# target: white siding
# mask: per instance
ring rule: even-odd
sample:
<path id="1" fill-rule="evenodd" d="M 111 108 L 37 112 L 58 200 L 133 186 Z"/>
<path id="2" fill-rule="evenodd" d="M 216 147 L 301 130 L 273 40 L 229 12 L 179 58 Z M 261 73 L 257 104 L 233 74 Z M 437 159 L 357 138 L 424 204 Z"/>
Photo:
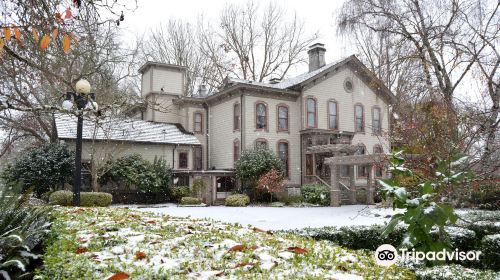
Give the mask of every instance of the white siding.
<path id="1" fill-rule="evenodd" d="M 241 135 L 239 131 L 233 131 L 233 107 L 236 102 L 240 102 L 240 96 L 229 98 L 222 103 L 214 105 L 209 108 L 209 154 L 210 154 L 209 161 L 209 168 L 214 167 L 217 169 L 226 169 L 233 168 L 233 141 L 240 138 Z"/>
<path id="2" fill-rule="evenodd" d="M 319 129 L 328 129 L 328 116 L 327 101 L 334 98 L 338 103 L 339 115 L 339 131 L 354 132 L 354 107 L 356 103 L 360 103 L 364 106 L 365 126 L 365 133 L 356 133 L 351 144 L 364 143 L 368 153 L 372 153 L 374 144 L 382 144 L 384 151 L 389 151 L 389 144 L 386 137 L 372 134 L 372 110 L 373 106 L 378 106 L 381 110 L 381 115 L 382 131 L 384 135 L 388 132 L 389 121 L 387 104 L 380 98 L 361 80 L 349 69 L 343 68 L 342 70 L 326 79 L 307 89 L 302 93 L 303 110 L 302 127 L 306 129 L 306 114 L 305 103 L 308 96 L 312 96 L 316 98 L 317 102 L 318 126 Z M 354 89 L 352 93 L 346 92 L 343 85 L 344 81 L 347 77 L 352 78 L 354 85 Z"/>
<path id="3" fill-rule="evenodd" d="M 293 184 L 300 184 L 301 177 L 300 158 L 300 136 L 299 132 L 300 128 L 300 115 L 299 102 L 269 98 L 265 98 L 254 96 L 245 96 L 245 116 L 244 120 L 245 124 L 245 148 L 250 149 L 255 147 L 255 141 L 260 138 L 266 139 L 268 143 L 268 147 L 277 154 L 278 145 L 278 141 L 283 140 L 288 141 L 289 147 L 289 173 L 290 177 L 288 183 Z M 268 104 L 268 131 L 256 130 L 255 119 L 256 121 L 255 110 L 255 106 L 258 101 L 262 101 Z M 289 132 L 277 132 L 277 108 L 278 104 L 284 104 L 288 106 L 289 110 Z"/>
<path id="4" fill-rule="evenodd" d="M 173 94 L 182 95 L 184 90 L 183 86 L 184 82 L 183 73 L 181 70 L 175 69 L 152 66 L 149 70 L 153 72 L 152 76 L 153 78 L 152 87 L 151 91 L 160 92 L 162 87 L 163 87 L 165 93 Z"/>
<path id="5" fill-rule="evenodd" d="M 141 95 L 144 96 L 151 91 L 151 70 L 149 69 L 142 74 L 141 83 Z"/>

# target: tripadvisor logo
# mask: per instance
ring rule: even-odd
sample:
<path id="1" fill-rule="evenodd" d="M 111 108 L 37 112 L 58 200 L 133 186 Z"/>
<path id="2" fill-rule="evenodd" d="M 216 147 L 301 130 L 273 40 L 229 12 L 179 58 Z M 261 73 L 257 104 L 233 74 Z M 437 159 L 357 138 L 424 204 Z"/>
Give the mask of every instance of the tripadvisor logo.
<path id="1" fill-rule="evenodd" d="M 395 263 L 396 263 L 398 255 L 401 255 L 401 258 L 406 259 L 412 259 L 418 261 L 428 260 L 431 261 L 436 261 L 434 260 L 443 261 L 447 260 L 450 261 L 454 260 L 457 261 L 478 261 L 482 251 L 467 251 L 467 252 L 455 250 L 456 251 L 448 251 L 444 249 L 440 251 L 431 251 L 427 252 L 417 251 L 413 248 L 410 252 L 406 247 L 399 250 L 399 254 L 395 247 L 389 244 L 383 244 L 376 249 L 374 257 L 377 264 L 383 266 L 390 266 Z"/>

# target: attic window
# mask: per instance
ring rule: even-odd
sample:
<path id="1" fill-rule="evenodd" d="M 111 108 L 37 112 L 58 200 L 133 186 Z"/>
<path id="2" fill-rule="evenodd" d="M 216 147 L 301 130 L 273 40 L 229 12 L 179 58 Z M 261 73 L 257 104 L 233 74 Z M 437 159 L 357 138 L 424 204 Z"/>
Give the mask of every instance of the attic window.
<path id="1" fill-rule="evenodd" d="M 344 81 L 344 88 L 346 91 L 347 92 L 352 92 L 354 87 L 354 85 L 352 79 L 348 77 Z"/>

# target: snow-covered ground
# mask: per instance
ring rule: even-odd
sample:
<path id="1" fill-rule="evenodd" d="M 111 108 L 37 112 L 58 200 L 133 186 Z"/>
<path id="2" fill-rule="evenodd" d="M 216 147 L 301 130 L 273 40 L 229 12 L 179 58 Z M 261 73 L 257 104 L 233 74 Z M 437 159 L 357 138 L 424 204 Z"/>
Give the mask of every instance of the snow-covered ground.
<path id="1" fill-rule="evenodd" d="M 375 206 L 357 205 L 349 205 L 338 207 L 314 207 L 306 208 L 284 207 L 228 207 L 222 206 L 200 207 L 178 207 L 174 204 L 166 204 L 164 205 L 144 208 L 132 205 L 126 205 L 126 207 L 135 208 L 139 210 L 184 217 L 189 216 L 196 218 L 209 218 L 220 221 L 235 223 L 239 223 L 245 226 L 250 225 L 264 229 L 277 230 L 283 230 L 310 227 L 337 226 L 362 225 L 381 224 L 388 221 L 387 215 L 393 214 L 392 209 L 380 209 Z"/>

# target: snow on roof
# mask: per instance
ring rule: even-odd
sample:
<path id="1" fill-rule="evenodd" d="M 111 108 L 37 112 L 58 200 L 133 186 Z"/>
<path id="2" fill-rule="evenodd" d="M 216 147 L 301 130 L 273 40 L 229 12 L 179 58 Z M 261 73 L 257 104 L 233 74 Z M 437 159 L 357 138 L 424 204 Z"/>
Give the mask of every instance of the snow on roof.
<path id="1" fill-rule="evenodd" d="M 83 131 L 83 139 L 91 140 L 95 131 L 95 140 L 108 140 L 137 142 L 167 144 L 200 145 L 200 143 L 194 135 L 181 131 L 177 125 L 165 123 L 152 122 L 134 119 L 110 118 L 99 119 L 97 123 L 92 119 L 84 116 Z M 77 119 L 75 115 L 61 114 L 55 114 L 55 121 L 58 137 L 61 139 L 76 139 L 76 133 Z"/>
<path id="2" fill-rule="evenodd" d="M 259 86 L 272 88 L 277 89 L 286 89 L 297 85 L 321 73 L 334 66 L 343 62 L 352 56 L 349 56 L 325 65 L 313 71 L 309 72 L 287 79 L 275 84 L 259 82 L 245 80 L 243 79 L 233 78 L 229 77 L 230 82 L 246 84 L 255 85 Z"/>

